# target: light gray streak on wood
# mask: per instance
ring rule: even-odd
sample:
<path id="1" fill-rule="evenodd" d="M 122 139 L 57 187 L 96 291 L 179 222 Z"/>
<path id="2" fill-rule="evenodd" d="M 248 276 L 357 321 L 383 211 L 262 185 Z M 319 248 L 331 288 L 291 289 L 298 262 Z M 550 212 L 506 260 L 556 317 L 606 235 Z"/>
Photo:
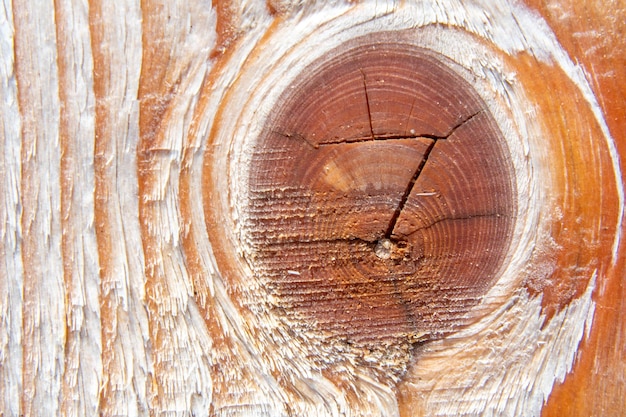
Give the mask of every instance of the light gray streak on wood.
<path id="1" fill-rule="evenodd" d="M 20 220 L 21 212 L 21 119 L 18 104 L 13 45 L 14 39 L 14 31 L 12 5 L 10 1 L 4 1 L 0 9 L 0 230 L 0 413 L 9 416 L 17 416 L 21 413 L 20 398 L 23 384 L 21 347 L 22 341 L 23 275 Z"/>

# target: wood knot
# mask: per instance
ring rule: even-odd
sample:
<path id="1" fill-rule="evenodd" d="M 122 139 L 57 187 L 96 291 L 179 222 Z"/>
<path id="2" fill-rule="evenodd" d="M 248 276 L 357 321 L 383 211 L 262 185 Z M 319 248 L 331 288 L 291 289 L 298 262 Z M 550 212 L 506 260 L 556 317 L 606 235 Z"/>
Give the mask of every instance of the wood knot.
<path id="1" fill-rule="evenodd" d="M 514 171 L 504 138 L 483 100 L 469 82 L 452 68 L 447 58 L 408 44 L 371 38 L 349 42 L 309 66 L 280 97 L 252 151 L 243 234 L 247 243 L 246 258 L 280 312 L 297 328 L 313 329 L 331 340 L 367 346 L 437 338 L 471 322 L 471 311 L 496 281 L 512 237 L 516 208 L 516 189 Z"/>
<path id="2" fill-rule="evenodd" d="M 410 244 L 406 241 L 393 241 L 387 238 L 383 238 L 377 242 L 374 248 L 374 252 L 379 259 L 386 260 L 390 259 L 394 261 L 406 260 L 406 259 L 410 258 Z"/>

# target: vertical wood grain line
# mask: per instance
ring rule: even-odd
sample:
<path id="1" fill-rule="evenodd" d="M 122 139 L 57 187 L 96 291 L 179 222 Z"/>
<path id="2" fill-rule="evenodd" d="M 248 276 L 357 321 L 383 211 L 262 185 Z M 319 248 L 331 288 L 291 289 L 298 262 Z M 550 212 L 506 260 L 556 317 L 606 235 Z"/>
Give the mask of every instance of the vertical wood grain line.
<path id="1" fill-rule="evenodd" d="M 160 179 L 169 177 L 169 172 L 159 172 L 156 159 L 163 153 L 166 158 L 168 154 L 167 148 L 156 145 L 158 133 L 169 102 L 163 83 L 170 51 L 159 47 L 166 41 L 162 32 L 164 5 L 154 2 L 141 0 L 141 9 L 146 12 L 142 21 L 142 64 L 138 96 L 140 101 L 139 138 L 137 161 L 139 216 L 142 243 L 145 256 L 146 290 L 146 306 L 149 312 L 150 319 L 148 323 L 150 338 L 153 343 L 152 365 L 153 369 L 152 382 L 155 390 L 150 403 L 151 415 L 159 416 L 166 411 L 174 412 L 176 382 L 174 376 L 177 365 L 172 329 L 172 314 L 166 306 L 173 300 L 164 276 L 164 266 L 160 256 L 161 250 L 159 238 L 160 218 L 157 207 L 163 196 L 160 192 L 163 188 L 159 183 Z"/>
<path id="2" fill-rule="evenodd" d="M 59 78 L 61 169 L 61 204 L 62 248 L 66 306 L 66 331 L 65 362 L 62 386 L 61 415 L 74 415 L 77 409 L 89 415 L 97 415 L 99 406 L 100 382 L 102 378 L 102 352 L 99 295 L 99 267 L 93 217 L 94 203 L 94 113 L 93 64 L 88 34 L 88 11 L 86 3 L 63 0 L 55 0 L 55 14 Z"/>
<path id="3" fill-rule="evenodd" d="M 243 352 L 239 351 L 240 346 L 232 329 L 226 329 L 219 317 L 225 314 L 220 310 L 217 293 L 215 271 L 210 268 L 211 261 L 207 259 L 212 249 L 205 240 L 208 237 L 200 225 L 204 225 L 203 197 L 202 162 L 197 160 L 202 158 L 206 144 L 205 133 L 202 129 L 203 121 L 202 116 L 206 111 L 211 93 L 219 76 L 233 49 L 229 49 L 226 53 L 215 55 L 219 57 L 207 75 L 199 92 L 199 98 L 189 130 L 184 142 L 179 181 L 180 222 L 182 231 L 181 240 L 185 261 L 194 287 L 194 298 L 197 303 L 212 344 L 211 355 L 212 362 L 208 370 L 213 385 L 209 416 L 214 416 L 223 408 L 227 408 L 249 398 L 235 393 L 243 387 L 253 387 L 258 390 L 254 373 L 245 371 L 252 361 Z M 230 376 L 234 370 L 238 380 L 233 380 Z"/>
<path id="4" fill-rule="evenodd" d="M 24 0 L 13 2 L 13 16 L 15 24 L 15 56 L 19 107 L 23 117 L 22 134 L 22 214 L 24 281 L 23 338 L 23 367 L 24 381 L 21 401 L 23 415 L 37 415 L 42 409 L 52 415 L 58 414 L 62 375 L 64 370 L 65 318 L 62 258 L 61 254 L 59 112 L 56 46 L 53 4 L 51 0 L 40 2 Z"/>
<path id="5" fill-rule="evenodd" d="M 0 10 L 0 138 L 0 213 L 0 318 L 0 393 L 0 415 L 16 417 L 21 414 L 20 398 L 22 390 L 22 330 L 23 304 L 22 300 L 23 282 L 22 248 L 21 237 L 22 233 L 20 221 L 21 209 L 21 118 L 18 107 L 17 88 L 15 77 L 13 12 L 11 2 L 7 2 Z"/>
<path id="6" fill-rule="evenodd" d="M 137 100 L 137 92 L 141 61 L 141 17 L 139 4 L 135 2 L 111 2 L 94 0 L 89 3 L 89 24 L 94 65 L 95 125 L 94 163 L 95 175 L 94 219 L 100 267 L 100 295 L 103 379 L 101 383 L 100 415 L 147 415 L 152 384 L 148 376 L 150 372 L 147 327 L 147 313 L 144 306 L 144 291 L 143 253 L 138 238 L 136 188 Z"/>
<path id="7" fill-rule="evenodd" d="M 156 394 L 151 405 L 155 415 L 179 412 L 190 406 L 192 399 L 206 396 L 211 381 L 204 376 L 206 370 L 201 366 L 209 352 L 207 344 L 201 342 L 206 336 L 205 324 L 194 320 L 193 286 L 188 274 L 180 241 L 178 186 L 182 141 L 181 131 L 170 132 L 170 126 L 182 123 L 183 111 L 191 103 L 187 101 L 190 94 L 185 89 L 193 76 L 189 66 L 199 57 L 187 54 L 193 46 L 186 42 L 194 27 L 193 6 L 180 2 L 142 1 L 142 9 L 151 12 L 144 14 L 142 29 L 142 69 L 139 89 L 140 109 L 140 140 L 138 149 L 139 215 L 145 259 L 147 308 L 150 313 L 149 329 L 154 348 L 153 365 Z"/>

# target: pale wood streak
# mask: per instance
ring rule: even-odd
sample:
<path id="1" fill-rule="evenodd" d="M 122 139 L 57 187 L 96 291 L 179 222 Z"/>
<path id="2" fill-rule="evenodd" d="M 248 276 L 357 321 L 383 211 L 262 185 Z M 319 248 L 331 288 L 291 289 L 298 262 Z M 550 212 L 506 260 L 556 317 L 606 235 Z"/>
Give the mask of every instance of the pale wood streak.
<path id="1" fill-rule="evenodd" d="M 59 114 L 58 80 L 53 1 L 39 2 L 36 8 L 26 2 L 15 1 L 13 5 L 13 15 L 15 27 L 15 51 L 18 100 L 21 116 L 21 159 L 22 163 L 21 206 L 23 276 L 22 371 L 23 383 L 21 397 L 21 412 L 27 415 L 33 415 L 43 408 L 54 414 L 59 412 L 66 340 L 65 333 L 65 298 L 61 246 L 61 208 Z"/>

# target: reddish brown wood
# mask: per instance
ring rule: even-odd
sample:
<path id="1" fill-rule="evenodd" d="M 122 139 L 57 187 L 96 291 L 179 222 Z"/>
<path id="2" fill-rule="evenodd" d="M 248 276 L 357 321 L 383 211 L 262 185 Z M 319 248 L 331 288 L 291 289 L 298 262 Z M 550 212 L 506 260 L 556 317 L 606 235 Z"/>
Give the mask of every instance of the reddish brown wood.
<path id="1" fill-rule="evenodd" d="M 555 387 L 543 411 L 542 416 L 622 416 L 626 407 L 626 276 L 626 256 L 622 237 L 619 258 L 615 264 L 604 270 L 605 275 L 595 295 L 597 305 L 591 336 L 582 342 L 573 371 L 563 382 Z M 622 0 L 614 1 L 593 0 L 582 2 L 574 0 L 528 0 L 528 4 L 544 17 L 572 59 L 579 63 L 586 73 L 603 113 L 618 150 L 622 169 L 626 164 L 626 54 L 626 2 Z M 610 252 L 605 250 L 595 254 L 597 261 L 605 261 Z M 612 216 L 613 210 L 596 206 L 604 216 Z M 622 226 L 622 235 L 626 232 Z"/>
<path id="2" fill-rule="evenodd" d="M 250 241 L 249 261 L 269 294 L 277 299 L 275 309 L 304 328 L 315 322 L 316 330 L 330 339 L 372 348 L 441 337 L 471 320 L 470 310 L 493 284 L 510 240 L 516 204 L 512 167 L 501 134 L 486 106 L 469 84 L 452 70 L 444 57 L 392 40 L 383 34 L 341 46 L 303 72 L 307 77 L 296 80 L 279 101 L 253 152 L 249 182 L 251 199 L 245 209 L 249 220 L 244 227 L 244 241 Z"/>
<path id="3" fill-rule="evenodd" d="M 0 160 L 0 415 L 15 416 L 32 414 L 269 416 L 348 415 L 534 415 L 555 416 L 621 416 L 626 408 L 626 311 L 622 171 L 626 165 L 626 2 L 599 0 L 356 2 L 270 0 L 250 1 L 134 1 L 12 0 L 0 7 Z M 344 44 L 308 66 L 321 48 Z"/>

